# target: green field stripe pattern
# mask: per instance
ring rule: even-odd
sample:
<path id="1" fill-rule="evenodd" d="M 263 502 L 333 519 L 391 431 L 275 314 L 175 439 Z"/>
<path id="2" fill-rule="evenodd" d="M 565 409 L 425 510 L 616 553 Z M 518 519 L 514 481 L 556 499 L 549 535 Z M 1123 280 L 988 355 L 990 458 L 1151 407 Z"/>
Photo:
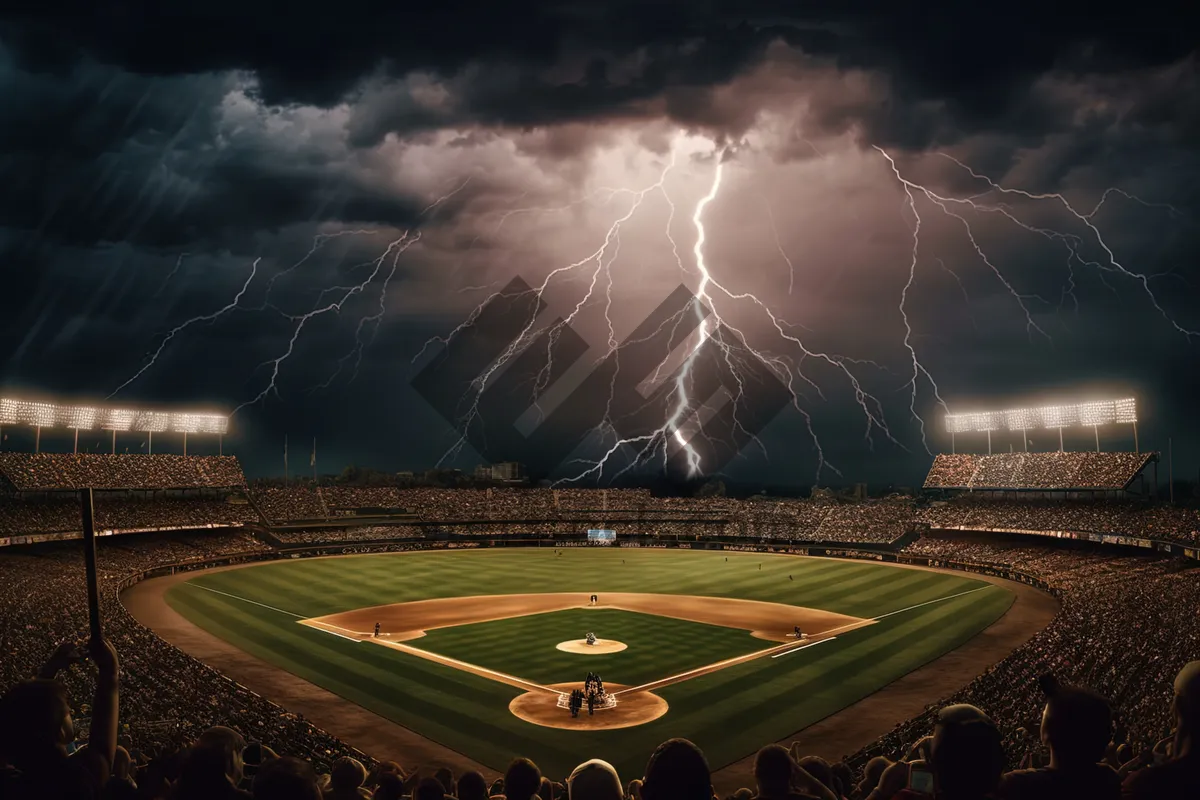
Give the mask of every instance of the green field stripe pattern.
<path id="1" fill-rule="evenodd" d="M 742 654 L 762 650 L 775 644 L 752 636 L 747 631 L 614 609 L 582 608 L 440 629 L 407 644 L 546 685 L 581 680 L 587 672 L 597 672 L 606 682 L 635 686 Z M 614 639 L 628 645 L 626 650 L 614 653 L 583 656 L 555 649 L 559 642 L 582 639 L 589 630 L 602 639 Z"/>
<path id="2" fill-rule="evenodd" d="M 586 757 L 606 758 L 626 776 L 639 776 L 653 747 L 673 735 L 694 739 L 717 769 L 847 706 L 968 640 L 1007 611 L 1015 596 L 1006 589 L 965 577 L 874 563 L 707 551 L 583 548 L 575 549 L 444 551 L 285 561 L 199 576 L 169 589 L 167 603 L 197 625 L 244 650 L 494 768 L 502 769 L 515 754 L 532 757 L 548 774 L 561 778 Z M 514 718 L 506 708 L 519 689 L 386 647 L 350 641 L 301 624 L 296 620 L 371 606 L 442 597 L 567 591 L 588 595 L 619 591 L 743 598 L 817 608 L 869 619 L 892 613 L 874 625 L 839 634 L 836 640 L 776 658 L 764 657 L 660 689 L 671 711 L 648 725 L 614 731 L 567 731 L 540 727 Z M 591 669 L 609 681 L 630 684 L 640 675 L 650 680 L 771 645 L 735 630 L 608 609 L 580 609 L 434 631 L 410 644 L 541 683 L 578 680 Z M 601 666 L 609 656 L 575 656 L 553 649 L 556 643 L 588 632 L 630 644 L 620 664 Z M 609 631 L 604 615 L 613 613 L 620 632 Z M 656 639 L 677 638 L 672 647 L 657 647 Z"/>

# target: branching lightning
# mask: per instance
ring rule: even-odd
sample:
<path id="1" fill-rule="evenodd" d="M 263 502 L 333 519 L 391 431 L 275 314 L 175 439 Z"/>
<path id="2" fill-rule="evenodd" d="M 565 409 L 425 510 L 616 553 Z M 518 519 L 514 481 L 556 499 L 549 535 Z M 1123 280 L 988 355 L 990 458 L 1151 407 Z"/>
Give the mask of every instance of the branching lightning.
<path id="1" fill-rule="evenodd" d="M 612 271 L 619 249 L 621 226 L 633 217 L 649 194 L 657 191 L 670 207 L 664 232 L 681 273 L 698 275 L 695 309 L 701 321 L 675 379 L 674 412 L 656 432 L 633 439 L 618 438 L 596 461 L 587 462 L 584 471 L 561 480 L 571 482 L 602 476 L 612 457 L 629 447 L 637 452 L 629 465 L 617 472 L 617 476 L 658 453 L 665 468 L 671 447 L 682 449 L 690 476 L 702 475 L 704 464 L 682 429 L 698 413 L 689 394 L 689 380 L 695 360 L 718 326 L 732 333 L 740 348 L 785 380 L 794 407 L 803 417 L 818 456 L 818 476 L 825 467 L 838 471 L 827 463 L 809 414 L 802 405 L 794 382 L 799 379 L 823 398 L 822 389 L 799 368 L 806 359 L 818 360 L 841 371 L 848 380 L 866 420 L 866 438 L 870 443 L 872 431 L 879 429 L 896 445 L 904 447 L 888 430 L 879 401 L 866 391 L 850 364 L 879 365 L 812 350 L 788 330 L 795 327 L 779 317 L 753 293 L 732 291 L 716 279 L 705 258 L 706 233 L 703 214 L 721 193 L 727 153 L 716 154 L 712 183 L 693 209 L 691 220 L 696 236 L 692 252 L 693 272 L 685 265 L 672 231 L 676 207 L 667 191 L 665 182 L 677 163 L 675 148 L 656 182 L 640 190 L 611 190 L 634 198 L 626 212 L 611 223 L 600 246 L 584 258 L 553 270 L 534 291 L 540 299 L 555 278 L 591 266 L 587 290 L 562 323 L 567 326 L 590 302 L 600 281 L 604 279 L 608 348 L 597 360 L 603 359 L 619 347 L 609 310 L 611 303 Z M 799 357 L 794 360 L 754 349 L 746 335 L 721 314 L 719 301 L 750 301 L 766 318 L 783 343 L 798 350 Z M 536 318 L 531 318 L 520 335 L 474 383 L 463 423 L 468 426 L 479 416 L 478 401 L 494 375 L 544 330 L 535 329 Z M 733 398 L 735 413 L 744 391 L 732 345 L 720 339 L 714 339 L 738 385 Z M 479 304 L 465 322 L 444 338 L 431 339 L 425 346 L 446 342 L 471 325 L 495 293 Z M 443 462 L 456 456 L 467 441 L 463 436 L 443 455 Z M 599 431 L 616 430 L 607 417 Z M 697 421 L 694 436 L 704 435 L 703 426 Z M 711 322 L 703 318 L 704 306 L 713 314 Z M 550 342 L 558 329 L 551 328 Z"/>
<path id="2" fill-rule="evenodd" d="M 600 187 L 562 206 L 513 208 L 500 212 L 492 236 L 514 215 L 562 212 L 599 199 L 610 222 L 599 244 L 581 258 L 553 269 L 530 293 L 543 302 L 552 285 L 567 283 L 580 294 L 558 321 L 541 328 L 533 313 L 517 336 L 474 382 L 464 400 L 463 431 L 481 416 L 479 401 L 501 370 L 544 333 L 548 348 L 588 308 L 599 307 L 607 325 L 605 346 L 597 346 L 596 363 L 622 351 L 613 313 L 615 276 L 621 262 L 623 227 L 660 198 L 667 206 L 664 234 L 680 274 L 692 283 L 698 325 L 683 346 L 682 361 L 672 380 L 670 413 L 659 428 L 644 436 L 622 439 L 612 421 L 618 378 L 610 385 L 607 412 L 597 431 L 604 453 L 561 481 L 574 482 L 621 474 L 655 459 L 665 467 L 680 453 L 690 478 L 707 474 L 694 438 L 708 435 L 700 415 L 708 398 L 692 397 L 693 369 L 701 355 L 716 346 L 737 386 L 731 387 L 734 423 L 747 386 L 743 385 L 745 359 L 755 359 L 783 381 L 816 452 L 818 481 L 824 468 L 840 474 L 828 461 L 804 399 L 828 399 L 806 364 L 833 370 L 851 391 L 865 424 L 864 440 L 873 448 L 876 432 L 907 451 L 889 428 L 882 403 L 866 388 L 862 367 L 884 369 L 879 364 L 810 347 L 795 331 L 804 327 L 784 319 L 756 294 L 722 282 L 728 273 L 710 255 L 706 222 L 736 176 L 732 152 L 722 149 L 711 154 L 711 177 L 701 197 L 678 209 L 667 184 L 678 169 L 678 143 L 652 180 L 639 187 Z M 1172 205 L 1148 202 L 1115 186 L 1106 190 L 1091 211 L 1080 211 L 1058 193 L 1035 193 L 1003 186 L 950 155 L 941 154 L 983 185 L 981 193 L 960 197 L 940 193 L 905 176 L 893 155 L 875 146 L 901 190 L 902 213 L 911 233 L 911 248 L 897 306 L 901 331 L 895 336 L 904 354 L 904 376 L 898 380 L 926 452 L 930 449 L 920 405 L 923 391 L 945 410 L 940 387 L 920 356 L 911 306 L 923 258 L 928 260 L 928 216 L 932 207 L 954 221 L 991 279 L 997 282 L 1021 311 L 1027 338 L 1051 340 L 1036 314 L 1049 302 L 1020 288 L 985 248 L 972 225 L 976 214 L 994 214 L 1066 248 L 1067 279 L 1057 303 L 1060 310 L 1069 297 L 1078 309 L 1076 268 L 1087 268 L 1115 291 L 1107 279 L 1136 281 L 1152 307 L 1177 332 L 1190 339 L 1200 333 L 1181 324 L 1163 307 L 1150 282 L 1157 277 L 1123 265 L 1098 228 L 1096 218 L 1113 195 L 1181 217 Z M 284 365 L 293 357 L 309 322 L 325 316 L 357 316 L 352 347 L 338 358 L 335 371 L 309 391 L 328 388 L 346 371 L 356 379 L 367 347 L 374 341 L 386 315 L 389 286 L 399 271 L 400 259 L 423 235 L 416 227 L 390 237 L 380 255 L 353 267 L 346 284 L 322 287 L 306 311 L 283 310 L 271 298 L 278 282 L 293 275 L 333 239 L 379 235 L 379 229 L 349 229 L 317 234 L 303 257 L 270 277 L 259 308 L 241 305 L 257 276 L 261 258 L 253 260 L 249 275 L 231 301 L 212 313 L 190 318 L 165 333 L 143 365 L 108 397 L 112 398 L 145 374 L 179 335 L 199 323 L 211 324 L 235 311 L 271 311 L 286 321 L 286 345 L 256 368 L 267 370 L 266 382 L 254 397 L 235 407 L 234 413 L 280 393 L 279 381 Z M 1016 205 L 1027 201 L 1056 203 L 1071 216 L 1073 233 L 1026 223 Z M 779 349 L 764 350 L 731 320 L 732 309 L 748 309 Z M 501 293 L 493 290 L 448 336 L 431 338 L 413 359 L 415 364 L 430 346 L 447 343 L 474 323 L 485 306 Z M 770 204 L 766 209 L 773 245 L 788 267 L 788 295 L 794 295 L 796 270 L 782 243 Z M 471 183 L 470 177 L 423 207 L 416 220 L 425 218 Z M 954 280 L 968 308 L 971 302 L 961 268 L 933 259 Z M 550 361 L 535 381 L 532 394 L 534 411 L 550 386 Z M 693 239 L 689 255 L 674 224 L 690 220 Z M 458 456 L 467 440 L 463 435 L 443 456 L 439 464 Z M 649 381 L 659 387 L 670 354 Z M 185 254 L 180 254 L 163 287 L 179 272 Z M 665 325 L 681 325 L 686 321 L 682 312 Z M 472 286 L 462 292 L 494 287 Z M 748 437 L 764 450 L 756 436 Z"/>
<path id="3" fill-rule="evenodd" d="M 789 272 L 788 295 L 792 295 L 794 290 L 795 268 L 793 262 L 787 254 L 781 242 L 771 206 L 768 201 L 764 201 L 765 206 L 770 227 L 776 248 L 783 259 L 788 265 Z"/>
<path id="4" fill-rule="evenodd" d="M 232 411 L 234 415 L 244 408 L 259 402 L 271 394 L 278 396 L 277 382 L 282 364 L 293 354 L 297 342 L 306 325 L 313 319 L 329 313 L 339 314 L 346 302 L 355 296 L 364 292 L 379 274 L 390 257 L 392 273 L 400 256 L 419 238 L 419 234 L 411 237 L 407 230 L 398 238 L 390 242 L 382 254 L 372 262 L 374 268 L 365 280 L 360 283 L 347 287 L 336 287 L 344 290 L 340 298 L 324 305 L 320 305 L 303 314 L 284 314 L 284 316 L 295 324 L 284 352 L 277 357 L 260 364 L 258 368 L 269 367 L 270 373 L 266 386 L 253 398 L 239 405 Z M 320 303 L 331 290 L 327 289 L 322 292 Z"/>
<path id="5" fill-rule="evenodd" d="M 1096 275 L 1107 288 L 1116 291 L 1105 279 L 1105 273 L 1120 275 L 1138 282 L 1154 308 L 1176 331 L 1190 338 L 1200 333 L 1182 326 L 1162 306 L 1149 284 L 1151 276 L 1129 269 L 1119 262 L 1095 223 L 1094 218 L 1110 195 L 1117 194 L 1148 207 L 1166 209 L 1174 219 L 1182 216 L 1172 205 L 1149 202 L 1116 187 L 1107 188 L 1094 208 L 1086 214 L 1079 211 L 1060 193 L 1036 193 L 1004 187 L 950 155 L 938 153 L 970 174 L 974 179 L 986 182 L 988 188 L 980 193 L 961 198 L 942 195 L 904 177 L 892 156 L 876 145 L 875 150 L 883 156 L 903 190 L 907 206 L 914 219 L 912 231 L 913 242 L 908 278 L 901 295 L 899 309 L 905 329 L 904 345 L 910 355 L 912 369 L 907 386 L 910 390 L 910 409 L 917 420 L 922 419 L 916 410 L 919 381 L 923 378 L 928 382 L 939 405 L 945 409 L 937 383 L 919 359 L 912 341 L 913 331 L 906 307 L 909 292 L 915 280 L 920 244 L 921 217 L 914 192 L 921 194 L 948 216 L 960 222 L 974 251 L 1013 298 L 1025 316 L 1027 333 L 1051 338 L 1034 319 L 1028 304 L 1030 300 L 1046 301 L 1038 295 L 1020 293 L 983 250 L 967 218 L 953 210 L 952 206 L 965 207 L 975 212 L 999 214 L 1023 229 L 1064 244 L 1068 252 L 1068 279 L 1058 306 L 1069 296 L 1077 308 L 1074 262 L 1097 270 Z M 1005 203 L 985 203 L 981 199 L 993 194 L 1016 196 L 1032 201 L 1053 200 L 1087 228 L 1096 243 L 1106 255 L 1106 261 L 1087 260 L 1078 252 L 1084 240 L 1078 235 L 1032 225 L 1023 221 Z M 959 275 L 937 259 L 942 268 L 953 276 L 968 303 L 969 298 Z M 925 442 L 924 422 L 920 431 Z"/>
<path id="6" fill-rule="evenodd" d="M 1147 202 L 1125 191 L 1114 188 L 1107 189 L 1094 209 L 1088 214 L 1081 213 L 1060 193 L 1033 193 L 1001 186 L 987 176 L 977 172 L 949 154 L 939 154 L 958 165 L 976 179 L 985 181 L 992 190 L 1004 195 L 1014 195 L 1031 200 L 1053 200 L 1058 202 L 1068 213 L 1086 226 L 1107 258 L 1107 263 L 1083 262 L 1089 265 L 1098 266 L 1101 270 L 1115 272 L 1140 284 L 1151 305 L 1175 331 L 1189 338 L 1200 337 L 1200 332 L 1182 326 L 1164 309 L 1150 285 L 1150 276 L 1127 268 L 1118 260 L 1094 222 L 1094 217 L 1099 211 L 1110 194 L 1118 193 L 1129 199 L 1147 206 L 1165 208 L 1174 217 L 1181 216 L 1177 209 L 1167 204 L 1155 204 Z M 1000 205 L 992 206 L 981 205 L 968 201 L 951 201 L 967 203 L 978 210 L 987 211 L 998 211 L 1024 229 L 1046 235 L 1044 231 L 1022 222 Z"/>
<path id="7" fill-rule="evenodd" d="M 126 387 L 135 381 L 155 364 L 166 347 L 174 338 L 192 325 L 204 322 L 211 323 L 228 313 L 236 309 L 256 276 L 260 257 L 252 262 L 250 274 L 232 301 L 213 313 L 190 318 L 177 326 L 164 335 L 158 346 L 145 363 L 137 372 L 114 390 L 106 399 L 111 399 Z"/>
<path id="8" fill-rule="evenodd" d="M 312 308 L 304 313 L 286 312 L 271 302 L 271 294 L 279 280 L 289 276 L 314 257 L 327 242 L 344 237 L 377 235 L 380 231 L 372 229 L 345 229 L 315 235 L 309 249 L 300 259 L 274 274 L 267 283 L 261 306 L 250 310 L 276 312 L 293 325 L 286 346 L 280 355 L 260 364 L 257 369 L 269 368 L 269 378 L 263 389 L 253 398 L 237 406 L 232 413 L 259 402 L 271 394 L 278 396 L 278 380 L 282 366 L 293 354 L 303 331 L 310 321 L 327 314 L 340 314 L 348 301 L 367 291 L 380 275 L 377 311 L 362 316 L 356 324 L 353 348 L 339 359 L 336 371 L 324 382 L 313 389 L 328 388 L 353 358 L 353 373 L 356 378 L 365 347 L 373 341 L 385 313 L 388 288 L 398 269 L 400 256 L 421 239 L 421 231 L 405 231 L 387 245 L 379 256 L 358 266 L 368 266 L 372 268 L 364 280 L 344 286 L 338 285 L 322 288 Z M 188 319 L 167 333 L 142 367 L 111 394 L 109 399 L 136 380 L 155 364 L 170 342 L 192 325 L 203 322 L 211 323 L 238 308 L 257 273 L 260 258 L 253 262 L 251 273 L 232 301 L 214 313 Z M 468 177 L 454 189 L 436 198 L 421 209 L 416 219 L 422 219 L 465 188 L 472 179 Z M 179 256 L 168 280 L 176 273 L 187 253 Z"/>

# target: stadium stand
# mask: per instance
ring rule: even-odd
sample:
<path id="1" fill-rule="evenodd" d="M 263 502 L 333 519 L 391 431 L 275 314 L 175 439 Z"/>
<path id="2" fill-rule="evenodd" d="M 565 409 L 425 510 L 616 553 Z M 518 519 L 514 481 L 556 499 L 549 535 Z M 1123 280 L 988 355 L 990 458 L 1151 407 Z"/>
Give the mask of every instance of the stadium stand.
<path id="1" fill-rule="evenodd" d="M 80 535 L 82 523 L 76 489 L 83 487 L 98 489 L 94 504 L 97 529 L 103 532 L 121 532 L 242 525 L 258 520 L 258 514 L 244 496 L 245 479 L 236 457 L 157 455 L 60 454 L 0 452 L 0 544 L 19 543 L 23 537 L 51 536 L 62 539 Z"/>
<path id="2" fill-rule="evenodd" d="M 986 673 L 845 761 L 833 764 L 768 744 L 756 761 L 757 784 L 733 797 L 907 800 L 908 762 L 924 758 L 923 738 L 935 732 L 943 746 L 966 723 L 976 733 L 957 742 L 955 759 L 927 761 L 941 787 L 958 783 L 974 790 L 943 794 L 946 798 L 1021 797 L 1020 782 L 1032 780 L 1016 767 L 1040 766 L 1039 782 L 1058 782 L 1055 797 L 1193 798 L 1200 787 L 1196 750 L 1200 716 L 1200 663 L 1187 664 L 1200 652 L 1200 585 L 1195 570 L 1174 559 L 931 536 L 907 547 L 906 553 L 931 559 L 933 564 L 1019 570 L 1036 575 L 1060 595 L 1063 608 L 1051 625 Z M 242 797 L 233 786 L 270 798 L 271 775 L 283 770 L 294 779 L 289 797 L 399 797 L 414 793 L 422 772 L 374 761 L 163 642 L 131 618 L 115 595 L 125 576 L 153 567 L 219 556 L 249 557 L 263 546 L 241 532 L 220 532 L 203 535 L 148 535 L 100 542 L 98 554 L 104 622 L 115 657 L 93 653 L 102 670 L 65 669 L 70 652 L 55 649 L 56 643 L 78 640 L 88 627 L 79 548 L 60 544 L 0 553 L 0 686 L 0 795 L 7 797 L 86 797 L 121 798 Z M 708 765 L 689 743 L 673 739 L 649 754 L 643 781 L 624 788 L 615 780 L 605 798 L 679 797 L 683 800 L 710 800 Z M 1107 727 L 1065 726 L 1074 738 L 1053 737 L 1046 751 L 1027 735 L 1043 704 L 1037 678 L 1051 670 L 1068 684 L 1095 689 L 1116 723 L 1109 738 Z M 93 726 L 88 754 L 70 760 L 43 734 L 45 718 L 63 712 L 53 694 L 39 693 L 24 682 L 48 664 L 64 686 L 71 709 L 88 711 L 115 701 L 116 661 L 120 663 L 119 727 Z M 480 778 L 455 784 L 449 775 L 437 795 L 473 800 L 506 792 L 504 782 L 488 790 Z M 253 778 L 241 767 L 243 750 L 258 770 Z M 517 792 L 519 768 L 508 775 L 509 792 Z M 206 761 L 213 748 L 229 756 Z M 483 794 L 466 791 L 474 780 Z M 253 761 L 258 753 L 279 761 Z M 1083 751 L 1083 764 L 1068 758 Z M 117 749 L 117 730 L 127 748 Z M 650 791 L 658 780 L 663 796 Z M 331 793 L 348 785 L 350 794 Z"/>
<path id="3" fill-rule="evenodd" d="M 555 490 L 530 488 L 462 489 L 354 487 L 252 487 L 251 492 L 263 514 L 276 523 L 328 518 L 330 508 L 381 507 L 405 509 L 426 522 L 448 524 L 468 522 L 512 523 L 511 531 L 578 533 L 581 525 L 603 525 L 630 533 L 643 529 L 676 530 L 680 536 L 721 529 L 722 535 L 767 539 L 890 543 L 906 533 L 916 519 L 913 498 L 895 498 L 857 503 L 820 502 L 805 500 L 778 501 L 656 497 L 643 490 Z M 461 530 L 471 535 L 485 528 L 461 526 Z M 503 527 L 486 528 L 489 536 L 504 531 Z"/>
<path id="4" fill-rule="evenodd" d="M 917 517 L 938 529 L 981 530 L 997 530 L 1052 535 L 1067 531 L 1131 536 L 1177 542 L 1193 546 L 1200 543 L 1200 511 L 1195 509 L 1133 502 L 1103 502 L 1035 500 L 997 500 L 984 497 L 960 496 L 921 510 Z"/>
<path id="5" fill-rule="evenodd" d="M 246 483 L 238 458 L 231 456 L 210 456 L 75 454 L 1 452 L 0 457 L 0 474 L 16 491 L 50 491 L 89 488 L 100 490 L 129 489 L 163 489 L 244 487 Z"/>
<path id="6" fill-rule="evenodd" d="M 1096 452 L 1068 452 L 1026 453 L 1022 452 L 987 455 L 955 454 L 937 454 L 924 483 L 926 489 L 1014 489 L 1052 491 L 1077 490 L 1119 490 L 1127 488 L 1154 457 L 1153 453 Z"/>
<path id="7" fill-rule="evenodd" d="M 257 515 L 248 504 L 232 504 L 222 497 L 162 497 L 116 496 L 98 493 L 94 502 L 96 526 L 101 531 L 121 532 L 173 528 L 195 528 L 219 525 L 241 525 L 257 521 Z M 81 518 L 78 498 L 72 494 L 66 497 L 22 498 L 0 495 L 0 536 L 18 536 L 24 534 L 48 534 L 81 531 Z"/>

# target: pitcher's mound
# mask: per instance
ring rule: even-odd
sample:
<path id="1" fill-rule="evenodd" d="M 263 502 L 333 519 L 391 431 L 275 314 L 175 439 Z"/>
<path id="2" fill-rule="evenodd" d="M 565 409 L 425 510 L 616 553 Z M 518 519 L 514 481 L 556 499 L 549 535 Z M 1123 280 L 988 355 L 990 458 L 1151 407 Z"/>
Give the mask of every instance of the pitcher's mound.
<path id="1" fill-rule="evenodd" d="M 557 693 L 570 691 L 583 685 L 579 682 L 549 685 L 547 688 L 555 691 L 528 692 L 513 699 L 509 705 L 510 712 L 522 720 L 545 727 L 573 730 L 608 730 L 632 727 L 648 723 L 665 715 L 669 708 L 666 700 L 650 692 L 632 692 L 618 695 L 617 707 L 597 710 L 589 716 L 585 706 L 578 717 L 572 717 L 567 709 L 557 707 Z M 611 692 L 617 692 L 628 687 L 606 682 L 604 687 Z"/>
<path id="2" fill-rule="evenodd" d="M 612 640 L 599 639 L 591 646 L 583 639 L 562 642 L 556 645 L 556 649 L 570 653 L 590 655 L 615 653 L 627 649 L 627 644 Z"/>

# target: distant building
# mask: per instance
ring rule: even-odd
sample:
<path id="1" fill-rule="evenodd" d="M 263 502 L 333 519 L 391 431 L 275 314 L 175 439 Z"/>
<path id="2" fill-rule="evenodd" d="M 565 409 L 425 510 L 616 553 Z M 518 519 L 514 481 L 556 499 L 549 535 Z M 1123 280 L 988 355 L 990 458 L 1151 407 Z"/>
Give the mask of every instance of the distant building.
<path id="1" fill-rule="evenodd" d="M 490 466 L 490 476 L 492 480 L 499 481 L 519 481 L 524 480 L 526 476 L 524 468 L 522 464 L 515 462 L 504 462 Z"/>

